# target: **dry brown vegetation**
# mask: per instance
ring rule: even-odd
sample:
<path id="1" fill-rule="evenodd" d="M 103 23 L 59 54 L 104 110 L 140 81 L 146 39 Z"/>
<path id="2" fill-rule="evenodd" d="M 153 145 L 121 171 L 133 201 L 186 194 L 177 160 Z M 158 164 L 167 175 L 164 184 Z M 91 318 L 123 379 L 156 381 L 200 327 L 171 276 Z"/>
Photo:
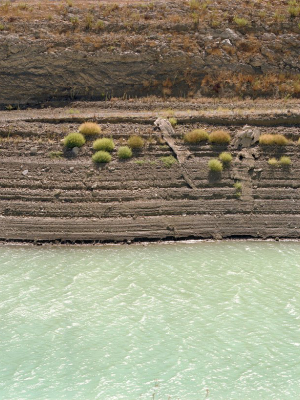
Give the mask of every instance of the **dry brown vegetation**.
<path id="1" fill-rule="evenodd" d="M 176 1 L 134 1 L 116 0 L 99 1 L 67 0 L 58 2 L 37 0 L 29 0 L 25 2 L 15 2 L 5 1 L 0 4 L 0 35 L 4 37 L 12 33 L 21 41 L 26 38 L 32 41 L 43 41 L 47 53 L 59 53 L 65 48 L 91 53 L 104 50 L 109 53 L 131 52 L 152 55 L 155 63 L 162 57 L 167 56 L 172 52 L 183 51 L 187 57 L 204 54 L 219 63 L 225 55 L 234 63 L 249 65 L 256 56 L 263 57 L 274 68 L 274 72 L 254 74 L 244 72 L 234 73 L 218 70 L 217 74 L 212 73 L 199 77 L 187 68 L 184 76 L 164 76 L 159 83 L 156 78 L 140 81 L 145 93 L 153 93 L 168 97 L 177 95 L 173 87 L 183 84 L 187 87 L 183 89 L 188 96 L 193 96 L 201 87 L 201 94 L 208 96 L 221 96 L 229 90 L 239 97 L 249 96 L 254 97 L 270 96 L 283 97 L 289 96 L 300 97 L 300 76 L 294 67 L 281 71 L 276 67 L 282 59 L 297 57 L 298 47 L 292 43 L 287 45 L 284 38 L 280 39 L 277 35 L 295 33 L 300 34 L 300 14 L 296 5 L 289 0 L 236 0 L 232 2 L 206 0 Z M 198 38 L 198 33 L 205 28 L 210 29 L 223 29 L 230 28 L 241 35 L 234 45 L 217 41 L 210 43 Z M 267 50 L 257 32 L 276 35 L 276 40 L 271 41 Z"/>

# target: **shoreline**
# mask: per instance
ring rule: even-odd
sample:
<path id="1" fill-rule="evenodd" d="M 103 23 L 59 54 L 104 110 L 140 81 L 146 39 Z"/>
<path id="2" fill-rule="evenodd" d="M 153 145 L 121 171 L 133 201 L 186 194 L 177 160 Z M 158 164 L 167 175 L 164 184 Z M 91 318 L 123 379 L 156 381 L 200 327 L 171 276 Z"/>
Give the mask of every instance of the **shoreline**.
<path id="1" fill-rule="evenodd" d="M 0 247 L 12 246 L 21 247 L 67 247 L 76 248 L 85 247 L 83 248 L 89 247 L 98 248 L 96 247 L 125 246 L 141 246 L 158 245 L 181 244 L 213 243 L 247 242 L 272 242 L 270 243 L 279 242 L 291 242 L 300 243 L 300 238 L 265 238 L 267 239 L 259 238 L 225 238 L 223 239 L 192 239 L 156 240 L 134 241 L 130 243 L 125 241 L 123 242 L 104 242 L 92 243 L 88 242 L 82 243 L 58 243 L 46 241 L 44 242 L 38 243 L 26 241 L 12 241 L 14 240 L 2 241 L 0 239 Z"/>

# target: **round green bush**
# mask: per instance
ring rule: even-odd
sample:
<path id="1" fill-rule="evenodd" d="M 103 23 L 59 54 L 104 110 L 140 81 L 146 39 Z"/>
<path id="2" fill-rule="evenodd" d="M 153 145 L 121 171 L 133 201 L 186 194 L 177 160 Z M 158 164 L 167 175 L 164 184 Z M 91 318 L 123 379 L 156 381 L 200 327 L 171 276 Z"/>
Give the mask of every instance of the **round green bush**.
<path id="1" fill-rule="evenodd" d="M 207 132 L 205 130 L 201 129 L 196 129 L 192 131 L 185 134 L 184 137 L 184 142 L 193 144 L 195 143 L 199 143 L 203 141 L 207 141 L 209 136 Z"/>
<path id="2" fill-rule="evenodd" d="M 170 118 L 169 119 L 170 124 L 171 122 L 172 127 L 175 127 L 177 124 L 177 119 L 173 117 L 172 117 Z"/>
<path id="3" fill-rule="evenodd" d="M 271 158 L 268 160 L 268 164 L 273 167 L 276 166 L 277 166 L 278 162 L 279 161 L 275 158 Z"/>
<path id="4" fill-rule="evenodd" d="M 224 164 L 228 164 L 231 163 L 232 159 L 232 155 L 230 153 L 226 152 L 222 152 L 219 156 L 219 158 Z"/>
<path id="5" fill-rule="evenodd" d="M 286 156 L 282 156 L 279 161 L 280 165 L 285 166 L 290 166 L 291 164 L 291 160 L 290 158 Z"/>
<path id="6" fill-rule="evenodd" d="M 210 170 L 210 171 L 215 172 L 221 172 L 223 170 L 223 166 L 221 162 L 217 159 L 212 159 L 208 162 L 208 166 Z"/>
<path id="7" fill-rule="evenodd" d="M 119 159 L 128 159 L 132 157 L 132 150 L 127 146 L 122 146 L 118 149 L 118 153 L 117 154 Z"/>
<path id="8" fill-rule="evenodd" d="M 98 151 L 92 156 L 92 160 L 97 163 L 106 163 L 110 162 L 112 157 L 111 156 L 108 152 L 104 151 Z"/>
<path id="9" fill-rule="evenodd" d="M 142 137 L 135 135 L 133 136 L 131 136 L 127 141 L 128 146 L 132 149 L 139 149 L 143 147 L 144 145 L 144 141 Z"/>
<path id="10" fill-rule="evenodd" d="M 64 139 L 64 145 L 69 148 L 80 147 L 81 147 L 85 144 L 85 140 L 84 136 L 80 133 L 78 133 L 74 132 L 76 133 L 71 133 L 67 135 Z"/>
<path id="11" fill-rule="evenodd" d="M 106 138 L 100 138 L 102 139 L 98 139 L 93 142 L 93 149 L 97 151 L 101 150 L 105 151 L 110 152 L 114 149 L 114 143 L 112 139 Z"/>

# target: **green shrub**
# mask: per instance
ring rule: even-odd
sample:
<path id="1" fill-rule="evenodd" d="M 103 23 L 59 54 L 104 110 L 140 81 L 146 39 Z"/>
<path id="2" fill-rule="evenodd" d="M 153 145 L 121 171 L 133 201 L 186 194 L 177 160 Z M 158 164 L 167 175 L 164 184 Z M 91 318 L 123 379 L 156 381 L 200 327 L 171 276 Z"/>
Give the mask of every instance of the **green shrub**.
<path id="1" fill-rule="evenodd" d="M 144 145 L 144 141 L 142 137 L 136 135 L 132 135 L 127 141 L 128 146 L 132 149 L 139 149 L 143 147 Z"/>
<path id="2" fill-rule="evenodd" d="M 236 191 L 235 194 L 238 197 L 240 197 L 242 193 L 242 186 L 241 182 L 238 181 L 233 184 L 235 185 L 233 185 Z"/>
<path id="3" fill-rule="evenodd" d="M 221 172 L 223 170 L 223 166 L 221 162 L 217 159 L 212 159 L 208 162 L 208 166 L 210 170 L 210 171 L 215 172 Z"/>
<path id="4" fill-rule="evenodd" d="M 240 27 L 244 27 L 250 25 L 250 23 L 247 19 L 243 18 L 242 18 L 235 16 L 234 19 L 235 24 L 239 26 Z"/>
<path id="5" fill-rule="evenodd" d="M 92 160 L 97 163 L 106 163 L 110 162 L 112 157 L 111 156 L 107 151 L 104 151 L 100 150 L 102 151 L 98 151 L 92 156 Z"/>
<path id="6" fill-rule="evenodd" d="M 201 129 L 196 129 L 192 131 L 185 134 L 184 137 L 184 142 L 193 144 L 202 142 L 203 141 L 207 141 L 209 137 L 208 133 L 205 130 Z"/>
<path id="7" fill-rule="evenodd" d="M 284 136 L 280 134 L 274 134 L 276 135 L 270 134 L 264 134 L 260 136 L 259 140 L 259 144 L 264 145 L 275 145 L 284 146 L 288 144 L 289 143 L 288 139 Z"/>
<path id="8" fill-rule="evenodd" d="M 85 136 L 95 136 L 101 133 L 101 129 L 100 126 L 96 123 L 90 122 L 86 122 L 82 124 L 81 124 L 79 128 L 79 132 Z"/>
<path id="9" fill-rule="evenodd" d="M 297 5 L 297 2 L 291 1 L 289 3 L 288 12 L 291 18 L 294 18 L 299 16 L 300 14 L 300 5 Z"/>
<path id="10" fill-rule="evenodd" d="M 100 20 L 99 19 L 96 23 L 95 27 L 97 31 L 99 31 L 104 30 L 105 26 L 105 25 L 104 21 Z"/>
<path id="11" fill-rule="evenodd" d="M 275 158 L 271 158 L 268 160 L 268 164 L 273 167 L 277 166 L 278 164 L 278 160 Z"/>
<path id="12" fill-rule="evenodd" d="M 132 150 L 127 146 L 122 146 L 118 149 L 118 153 L 117 154 L 119 159 L 128 159 L 132 157 Z"/>
<path id="13" fill-rule="evenodd" d="M 232 159 L 232 155 L 230 153 L 226 152 L 222 152 L 219 156 L 219 158 L 222 162 L 222 163 L 226 165 L 227 163 L 227 165 L 231 163 Z"/>
<path id="14" fill-rule="evenodd" d="M 168 168 L 169 168 L 178 161 L 176 159 L 174 156 L 165 156 L 160 158 L 164 165 Z"/>
<path id="15" fill-rule="evenodd" d="M 64 139 L 64 145 L 69 148 L 80 147 L 81 147 L 85 144 L 85 140 L 84 136 L 80 133 L 74 132 L 76 133 L 71 133 L 67 135 Z"/>
<path id="16" fill-rule="evenodd" d="M 214 144 L 227 144 L 230 142 L 231 138 L 228 132 L 222 130 L 218 130 L 211 133 L 210 133 L 209 137 L 209 141 Z"/>
<path id="17" fill-rule="evenodd" d="M 286 156 L 282 156 L 279 161 L 279 164 L 282 166 L 290 166 L 291 164 L 291 160 L 290 158 Z"/>
<path id="18" fill-rule="evenodd" d="M 234 186 L 237 191 L 241 191 L 242 190 L 242 186 L 241 182 L 236 182 L 235 181 Z"/>
<path id="19" fill-rule="evenodd" d="M 169 122 L 171 123 L 172 127 L 175 127 L 177 124 L 177 119 L 172 117 L 173 118 L 169 118 Z"/>
<path id="20" fill-rule="evenodd" d="M 114 149 L 114 143 L 112 139 L 106 138 L 100 138 L 102 139 L 97 139 L 97 140 L 93 142 L 93 149 L 97 151 L 101 150 L 105 151 L 110 152 Z"/>

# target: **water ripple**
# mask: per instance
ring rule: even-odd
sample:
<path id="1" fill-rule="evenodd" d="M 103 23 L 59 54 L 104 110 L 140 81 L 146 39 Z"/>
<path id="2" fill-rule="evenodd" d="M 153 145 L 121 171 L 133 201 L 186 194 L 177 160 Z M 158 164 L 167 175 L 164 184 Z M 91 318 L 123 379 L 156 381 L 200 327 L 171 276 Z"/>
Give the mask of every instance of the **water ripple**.
<path id="1" fill-rule="evenodd" d="M 0 313 L 1 317 L 0 334 L 0 397 L 8 400 L 55 399 L 105 400 L 166 399 L 195 400 L 204 399 L 283 400 L 300 398 L 300 343 L 299 339 L 300 247 L 299 243 L 249 242 L 208 242 L 139 246 L 113 246 L 72 248 L 54 247 L 42 248 L 2 246 L 0 250 Z"/>

